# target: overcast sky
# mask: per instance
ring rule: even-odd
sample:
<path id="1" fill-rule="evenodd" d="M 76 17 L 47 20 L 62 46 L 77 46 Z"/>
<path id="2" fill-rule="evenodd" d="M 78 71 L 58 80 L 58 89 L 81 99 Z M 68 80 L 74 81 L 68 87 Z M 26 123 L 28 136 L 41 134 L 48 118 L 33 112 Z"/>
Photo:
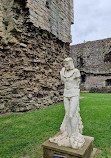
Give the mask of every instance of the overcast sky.
<path id="1" fill-rule="evenodd" d="M 90 41 L 107 38 L 111 37 L 111 0 L 74 0 L 74 25 L 71 26 L 72 38 L 72 44 L 75 45 L 73 44 L 83 43 L 84 39 L 86 41 Z"/>

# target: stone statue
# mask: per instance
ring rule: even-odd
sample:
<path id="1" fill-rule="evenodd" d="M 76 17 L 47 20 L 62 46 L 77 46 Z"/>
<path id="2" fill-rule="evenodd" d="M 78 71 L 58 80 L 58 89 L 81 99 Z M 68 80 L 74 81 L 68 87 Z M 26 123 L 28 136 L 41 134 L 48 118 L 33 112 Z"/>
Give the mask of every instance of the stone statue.
<path id="1" fill-rule="evenodd" d="M 56 143 L 60 146 L 73 147 L 71 148 L 77 149 L 81 148 L 83 145 L 85 141 L 83 134 L 82 136 L 82 131 L 83 127 L 81 119 L 79 112 L 79 99 L 80 91 L 79 87 L 80 81 L 80 73 L 78 69 L 74 68 L 73 59 L 71 58 L 66 58 L 64 61 L 64 66 L 60 72 L 61 78 L 61 79 L 64 83 L 64 101 L 65 115 L 64 119 L 60 128 L 60 134 L 49 139 L 50 142 L 52 142 Z"/>

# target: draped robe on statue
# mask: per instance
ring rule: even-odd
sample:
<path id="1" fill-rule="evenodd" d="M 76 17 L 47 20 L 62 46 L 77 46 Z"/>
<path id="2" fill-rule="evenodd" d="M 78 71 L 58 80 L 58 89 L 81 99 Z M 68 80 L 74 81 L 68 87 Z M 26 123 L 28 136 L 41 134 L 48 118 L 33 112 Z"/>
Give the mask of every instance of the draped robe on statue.
<path id="1" fill-rule="evenodd" d="M 63 67 L 60 73 L 61 77 L 61 79 L 64 83 L 64 95 L 63 93 L 64 98 L 64 102 L 65 114 L 64 119 L 60 128 L 60 133 L 59 135 L 49 139 L 51 143 L 52 142 L 56 143 L 60 146 L 64 146 L 71 147 L 75 149 L 82 147 L 85 141 L 84 136 L 83 138 L 82 131 L 83 127 L 81 119 L 79 112 L 80 111 L 79 104 L 79 99 L 80 91 L 79 87 L 80 79 L 80 74 L 79 70 L 75 68 L 72 70 L 67 74 L 65 74 L 65 67 Z"/>

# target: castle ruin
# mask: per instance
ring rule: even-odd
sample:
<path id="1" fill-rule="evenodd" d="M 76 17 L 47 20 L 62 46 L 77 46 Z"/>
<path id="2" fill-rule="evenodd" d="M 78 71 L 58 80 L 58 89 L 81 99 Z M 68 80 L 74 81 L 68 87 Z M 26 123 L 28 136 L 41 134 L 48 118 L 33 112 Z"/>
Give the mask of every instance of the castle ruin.
<path id="1" fill-rule="evenodd" d="M 91 41 L 84 43 L 71 46 L 71 54 L 75 64 L 75 66 L 79 68 L 81 72 L 81 90 L 90 90 L 90 92 L 100 92 L 102 93 L 107 92 L 111 93 L 111 38 L 109 38 L 107 39 L 99 40 L 95 41 Z"/>
<path id="2" fill-rule="evenodd" d="M 62 62 L 65 57 L 69 56 L 70 52 L 70 45 L 71 41 L 70 28 L 71 24 L 73 24 L 73 0 L 11 0 L 0 0 L 0 71 L 0 113 L 13 112 L 22 112 L 26 111 L 39 109 L 53 104 L 54 103 L 62 101 L 62 84 L 60 81 L 60 77 L 59 73 L 62 66 Z"/>

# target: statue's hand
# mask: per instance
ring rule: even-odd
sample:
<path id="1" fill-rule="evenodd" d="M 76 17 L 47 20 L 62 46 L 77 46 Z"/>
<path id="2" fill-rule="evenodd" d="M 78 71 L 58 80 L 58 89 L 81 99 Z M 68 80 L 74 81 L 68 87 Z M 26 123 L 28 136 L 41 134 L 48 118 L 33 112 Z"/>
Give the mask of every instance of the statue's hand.
<path id="1" fill-rule="evenodd" d="M 80 80 L 81 81 L 79 77 L 78 79 L 78 84 L 80 84 Z"/>
<path id="2" fill-rule="evenodd" d="M 74 80 L 76 78 L 80 78 L 80 71 L 77 69 L 75 69 L 74 72 Z"/>

